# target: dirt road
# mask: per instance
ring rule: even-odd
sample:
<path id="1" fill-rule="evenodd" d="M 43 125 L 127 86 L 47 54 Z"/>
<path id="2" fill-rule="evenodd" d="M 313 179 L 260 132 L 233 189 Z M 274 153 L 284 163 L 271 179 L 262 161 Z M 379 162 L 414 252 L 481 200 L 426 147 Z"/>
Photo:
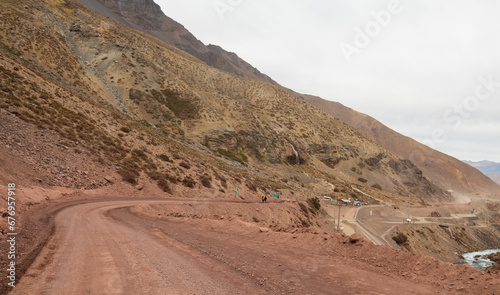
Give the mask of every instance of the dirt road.
<path id="1" fill-rule="evenodd" d="M 120 207 L 134 205 L 138 202 L 98 202 L 71 207 L 61 212 L 55 219 L 56 233 L 52 238 L 17 286 L 13 294 L 201 294 L 239 294 L 253 284 L 242 276 L 229 273 L 221 274 L 222 269 L 217 263 L 209 265 L 203 259 L 184 253 L 175 247 L 168 247 L 145 229 L 128 227 L 105 216 L 104 212 Z M 252 287 L 252 292 L 257 294 L 265 292 Z"/>
<path id="2" fill-rule="evenodd" d="M 190 208 L 204 205 L 199 202 L 185 201 L 120 201 L 116 200 L 80 204 L 62 210 L 55 218 L 56 231 L 11 294 L 384 294 L 397 293 L 404 289 L 406 294 L 416 294 L 455 293 L 458 287 L 466 290 L 472 286 L 455 282 L 445 278 L 438 278 L 439 274 L 460 270 L 463 276 L 470 276 L 483 282 L 490 277 L 483 277 L 475 270 L 441 263 L 425 258 L 419 258 L 385 247 L 376 247 L 367 243 L 353 244 L 342 242 L 343 236 L 303 228 L 303 232 L 276 232 L 254 223 L 240 222 L 231 216 L 220 216 L 216 219 L 164 216 L 163 209 L 178 203 Z M 418 260 L 426 269 L 414 269 L 408 266 L 408 259 Z M 248 204 L 249 210 L 258 204 Z M 387 263 L 387 255 L 391 256 L 391 262 Z M 426 277 L 420 277 L 422 270 Z M 228 206 L 221 202 L 223 209 Z M 142 210 L 149 213 L 141 215 Z"/>

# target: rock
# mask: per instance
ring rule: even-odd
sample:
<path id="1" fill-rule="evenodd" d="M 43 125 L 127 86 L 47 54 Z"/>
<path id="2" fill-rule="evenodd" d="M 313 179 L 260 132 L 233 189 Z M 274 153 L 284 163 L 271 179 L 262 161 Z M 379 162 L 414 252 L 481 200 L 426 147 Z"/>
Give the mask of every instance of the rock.
<path id="1" fill-rule="evenodd" d="M 269 232 L 269 229 L 265 228 L 261 228 L 263 227 L 259 228 L 259 231 L 262 232 Z"/>
<path id="2" fill-rule="evenodd" d="M 74 32 L 81 32 L 81 26 L 78 24 L 74 23 L 70 25 L 69 30 L 69 31 Z"/>
<path id="3" fill-rule="evenodd" d="M 355 233 L 353 235 L 349 236 L 349 242 L 353 244 L 358 242 L 361 238 L 361 236 L 359 234 Z"/>

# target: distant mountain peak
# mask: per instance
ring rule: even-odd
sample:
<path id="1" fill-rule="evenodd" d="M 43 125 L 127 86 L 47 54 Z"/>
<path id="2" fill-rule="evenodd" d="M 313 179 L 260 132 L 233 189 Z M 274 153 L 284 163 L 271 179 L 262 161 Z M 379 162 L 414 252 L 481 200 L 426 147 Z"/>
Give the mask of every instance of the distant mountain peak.
<path id="1" fill-rule="evenodd" d="M 483 174 L 488 175 L 496 175 L 500 174 L 500 163 L 495 162 L 487 160 L 482 160 L 484 161 L 473 162 L 475 161 L 464 161 L 462 162 L 466 163 L 482 172 Z"/>

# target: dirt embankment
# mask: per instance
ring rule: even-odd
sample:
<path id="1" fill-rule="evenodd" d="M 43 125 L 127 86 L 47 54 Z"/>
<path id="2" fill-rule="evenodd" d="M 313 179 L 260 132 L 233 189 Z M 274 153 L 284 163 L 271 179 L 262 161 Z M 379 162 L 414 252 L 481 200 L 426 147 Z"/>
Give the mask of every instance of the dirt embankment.
<path id="1" fill-rule="evenodd" d="M 500 243 L 500 227 L 496 225 L 485 227 L 477 227 L 451 226 L 443 227 L 437 224 L 413 224 L 409 225 L 402 225 L 395 227 L 390 237 L 395 237 L 399 235 L 398 243 L 401 248 L 414 254 L 434 257 L 443 261 L 455 263 L 459 263 L 463 262 L 461 255 L 463 253 L 486 249 L 497 248 Z"/>
<path id="2" fill-rule="evenodd" d="M 410 293 L 421 294 L 438 292 L 444 294 L 455 294 L 462 291 L 471 294 L 493 294 L 499 286 L 496 275 L 479 271 L 472 267 L 449 264 L 427 257 L 417 256 L 385 246 L 375 246 L 363 239 L 353 239 L 341 234 L 332 234 L 317 228 L 290 227 L 284 228 L 276 224 L 284 223 L 296 214 L 301 214 L 301 209 L 294 203 L 276 204 L 269 206 L 265 204 L 187 204 L 170 205 L 141 205 L 115 212 L 111 214 L 117 220 L 142 223 L 144 228 L 153 227 L 159 229 L 162 233 L 179 241 L 193 250 L 208 254 L 238 270 L 246 272 L 260 281 L 271 290 L 283 290 L 284 285 L 291 294 L 310 293 L 330 293 L 333 283 L 340 292 L 354 293 L 381 292 L 395 291 L 400 283 L 407 284 L 405 288 Z M 387 277 L 382 281 L 373 281 L 379 275 Z M 275 214 L 267 215 L 268 212 L 282 212 L 276 218 Z M 254 218 L 262 218 L 258 223 Z"/>
<path id="3" fill-rule="evenodd" d="M 357 216 L 364 224 L 380 235 L 384 236 L 385 240 L 392 246 L 415 254 L 433 257 L 446 262 L 459 263 L 463 262 L 461 254 L 467 252 L 496 248 L 500 245 L 500 228 L 495 218 L 497 203 L 478 199 L 470 203 L 414 207 L 400 206 L 375 206 L 360 209 Z M 404 221 L 410 216 L 411 223 L 404 223 Z"/>

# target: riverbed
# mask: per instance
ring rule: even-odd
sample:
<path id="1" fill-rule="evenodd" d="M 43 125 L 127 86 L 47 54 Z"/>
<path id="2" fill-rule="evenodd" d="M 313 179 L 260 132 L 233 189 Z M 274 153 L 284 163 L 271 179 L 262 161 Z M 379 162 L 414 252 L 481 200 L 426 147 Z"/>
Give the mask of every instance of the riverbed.
<path id="1" fill-rule="evenodd" d="M 483 270 L 495 264 L 496 263 L 484 257 L 491 254 L 500 252 L 500 249 L 487 249 L 489 250 L 484 250 L 475 252 L 471 252 L 462 254 L 463 258 L 464 258 L 465 264 L 478 268 L 479 270 Z"/>

